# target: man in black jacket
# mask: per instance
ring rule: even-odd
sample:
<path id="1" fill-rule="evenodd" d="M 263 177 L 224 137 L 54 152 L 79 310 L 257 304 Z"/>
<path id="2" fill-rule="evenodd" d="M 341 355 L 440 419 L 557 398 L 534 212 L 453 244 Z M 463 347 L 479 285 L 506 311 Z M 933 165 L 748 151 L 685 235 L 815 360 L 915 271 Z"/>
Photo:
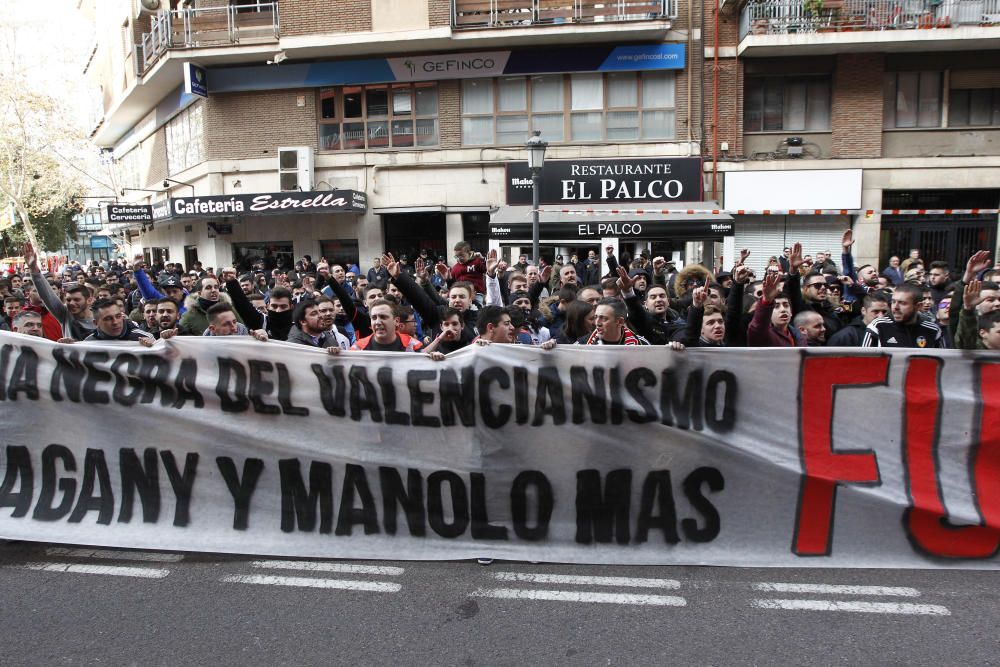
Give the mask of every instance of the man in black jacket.
<path id="1" fill-rule="evenodd" d="M 862 347 L 941 348 L 945 348 L 945 341 L 940 328 L 936 323 L 920 315 L 918 304 L 922 297 L 922 287 L 904 283 L 896 287 L 892 295 L 891 317 L 880 317 L 873 320 L 866 329 Z"/>
<path id="2" fill-rule="evenodd" d="M 890 311 L 888 295 L 884 292 L 871 292 L 864 297 L 860 315 L 845 326 L 827 341 L 827 347 L 860 347 L 867 327 L 874 319 L 887 317 Z"/>
<path id="3" fill-rule="evenodd" d="M 476 326 L 477 310 L 471 309 L 475 296 L 475 289 L 470 282 L 458 281 L 450 286 L 447 303 L 431 291 L 426 290 L 416 283 L 401 267 L 391 254 L 387 254 L 382 257 L 391 280 L 422 319 L 422 325 L 425 336 L 436 338 L 442 321 L 449 308 L 457 310 L 462 314 L 463 329 L 474 338 L 478 333 Z"/>

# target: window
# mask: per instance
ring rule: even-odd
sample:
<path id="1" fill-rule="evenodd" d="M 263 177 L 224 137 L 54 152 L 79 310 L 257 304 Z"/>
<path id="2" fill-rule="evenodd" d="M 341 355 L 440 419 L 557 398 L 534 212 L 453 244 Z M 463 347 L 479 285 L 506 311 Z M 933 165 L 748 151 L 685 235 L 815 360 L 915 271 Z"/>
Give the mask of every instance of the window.
<path id="1" fill-rule="evenodd" d="M 138 189 L 142 187 L 139 170 L 139 162 L 140 148 L 137 146 L 131 150 L 119 159 L 116 164 L 116 173 L 118 181 L 118 187 L 123 188 Z"/>
<path id="2" fill-rule="evenodd" d="M 829 78 L 823 77 L 796 78 L 788 77 L 747 78 L 745 86 L 744 105 L 744 132 L 779 131 L 830 131 L 831 82 Z"/>
<path id="3" fill-rule="evenodd" d="M 936 127 L 941 126 L 942 90 L 942 72 L 889 72 L 885 76 L 883 127 L 887 129 L 897 128 Z"/>
<path id="4" fill-rule="evenodd" d="M 950 127 L 1000 126 L 1000 88 L 983 88 L 981 89 L 954 89 L 950 91 L 949 100 L 949 114 L 948 121 Z"/>
<path id="5" fill-rule="evenodd" d="M 359 150 L 393 148 L 408 148 L 438 145 L 438 91 L 435 83 L 418 83 L 414 84 L 389 84 L 365 86 L 347 86 L 320 90 L 320 150 Z"/>
<path id="6" fill-rule="evenodd" d="M 205 160 L 204 137 L 203 104 L 199 102 L 187 108 L 167 123 L 166 128 L 166 144 L 168 173 L 172 175 L 191 167 Z"/>
<path id="7" fill-rule="evenodd" d="M 543 75 L 462 81 L 463 141 L 464 145 L 522 144 L 533 130 L 539 130 L 547 142 L 566 142 L 630 141 L 672 139 L 675 132 L 674 72 L 617 72 L 607 74 Z"/>

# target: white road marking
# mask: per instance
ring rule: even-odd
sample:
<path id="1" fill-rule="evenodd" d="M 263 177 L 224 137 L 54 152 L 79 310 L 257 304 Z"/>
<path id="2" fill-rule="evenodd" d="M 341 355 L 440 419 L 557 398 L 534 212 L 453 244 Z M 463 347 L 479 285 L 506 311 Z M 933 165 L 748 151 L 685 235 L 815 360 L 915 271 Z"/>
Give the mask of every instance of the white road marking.
<path id="1" fill-rule="evenodd" d="M 303 587 L 383 592 L 395 593 L 401 591 L 402 585 L 397 583 L 377 582 L 299 577 L 291 577 L 264 575 L 229 575 L 221 578 L 221 582 Z"/>
<path id="2" fill-rule="evenodd" d="M 178 562 L 184 559 L 184 554 L 176 554 L 152 552 L 132 552 L 103 549 L 93 549 L 52 547 L 45 550 L 46 555 L 51 556 L 126 560 L 153 562 Z"/>
<path id="3" fill-rule="evenodd" d="M 502 599 L 517 599 L 570 602 L 588 602 L 614 604 L 666 606 L 686 606 L 687 602 L 685 598 L 674 596 L 647 595 L 616 593 L 604 593 L 572 591 L 518 589 L 479 589 L 473 592 L 472 596 Z"/>
<path id="4" fill-rule="evenodd" d="M 851 585 L 812 584 L 808 583 L 783 583 L 762 582 L 753 584 L 753 589 L 760 591 L 791 593 L 840 594 L 851 595 L 894 596 L 907 597 L 920 597 L 920 591 L 910 587 L 894 587 Z"/>
<path id="5" fill-rule="evenodd" d="M 269 560 L 251 561 L 251 567 L 261 568 L 295 570 L 318 572 L 326 572 L 398 576 L 404 574 L 404 568 L 389 566 L 373 566 L 311 561 Z"/>
<path id="6" fill-rule="evenodd" d="M 169 570 L 163 569 L 116 566 L 62 563 L 27 563 L 22 566 L 27 569 L 39 571 L 73 573 L 131 577 L 146 578 L 164 578 L 169 574 Z"/>
<path id="7" fill-rule="evenodd" d="M 949 616 L 951 612 L 945 607 L 938 605 L 902 603 L 885 603 L 854 601 L 838 601 L 795 599 L 756 599 L 751 602 L 752 607 L 763 609 L 799 610 L 816 611 L 839 611 L 869 613 L 917 615 Z"/>
<path id="8" fill-rule="evenodd" d="M 679 589 L 680 581 L 668 579 L 650 578 L 566 575 L 535 573 L 500 572 L 494 575 L 496 579 L 503 581 L 509 581 L 553 584 L 615 586 L 647 588 Z"/>

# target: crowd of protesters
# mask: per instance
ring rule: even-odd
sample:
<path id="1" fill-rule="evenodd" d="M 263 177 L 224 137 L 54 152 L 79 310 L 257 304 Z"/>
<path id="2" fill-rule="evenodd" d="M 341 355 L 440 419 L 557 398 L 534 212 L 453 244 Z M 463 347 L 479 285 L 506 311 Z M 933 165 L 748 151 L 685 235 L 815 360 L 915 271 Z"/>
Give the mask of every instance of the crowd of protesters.
<path id="1" fill-rule="evenodd" d="M 988 251 L 976 251 L 961 268 L 939 261 L 925 262 L 914 249 L 904 260 L 893 256 L 883 271 L 870 264 L 854 267 L 852 231 L 843 234 L 839 266 L 828 251 L 805 256 L 797 242 L 770 259 L 760 277 L 746 264 L 749 254 L 745 249 L 731 271 L 711 271 L 698 263 L 678 268 L 661 257 L 616 257 L 613 248 L 550 265 L 532 266 L 522 254 L 513 266 L 499 259 L 495 250 L 483 256 L 465 242 L 456 244 L 451 266 L 421 253 L 412 264 L 388 254 L 373 258 L 367 271 L 305 256 L 290 269 L 251 265 L 242 275 L 232 268 L 183 267 L 175 262 L 154 268 L 120 261 L 84 267 L 72 262 L 59 274 L 42 273 L 34 249 L 25 248 L 25 268 L 0 278 L 3 312 L 0 328 L 64 343 L 83 341 L 131 341 L 146 345 L 175 336 L 252 336 L 261 341 L 274 339 L 326 349 L 331 355 L 350 350 L 422 352 L 436 359 L 469 345 L 524 344 L 550 349 L 557 345 L 665 345 L 673 347 L 872 347 L 1000 349 L 1000 268 L 991 262 Z"/>

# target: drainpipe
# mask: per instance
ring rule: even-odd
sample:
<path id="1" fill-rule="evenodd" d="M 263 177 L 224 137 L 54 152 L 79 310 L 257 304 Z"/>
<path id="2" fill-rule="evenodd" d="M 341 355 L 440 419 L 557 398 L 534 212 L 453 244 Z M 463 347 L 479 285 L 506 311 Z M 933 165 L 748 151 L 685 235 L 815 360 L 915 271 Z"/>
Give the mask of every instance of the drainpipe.
<path id="1" fill-rule="evenodd" d="M 718 201 L 717 192 L 718 131 L 719 114 L 718 105 L 719 52 L 719 15 L 720 11 L 719 0 L 715 0 L 713 30 L 713 77 L 712 126 L 712 158 L 713 162 L 712 175 L 712 196 L 714 201 Z"/>
<path id="2" fill-rule="evenodd" d="M 691 156 L 692 130 L 692 81 L 693 78 L 690 64 L 692 58 L 693 26 L 693 8 L 694 0 L 687 0 L 687 62 L 688 70 L 686 78 L 687 98 L 687 133 L 688 155 Z"/>

